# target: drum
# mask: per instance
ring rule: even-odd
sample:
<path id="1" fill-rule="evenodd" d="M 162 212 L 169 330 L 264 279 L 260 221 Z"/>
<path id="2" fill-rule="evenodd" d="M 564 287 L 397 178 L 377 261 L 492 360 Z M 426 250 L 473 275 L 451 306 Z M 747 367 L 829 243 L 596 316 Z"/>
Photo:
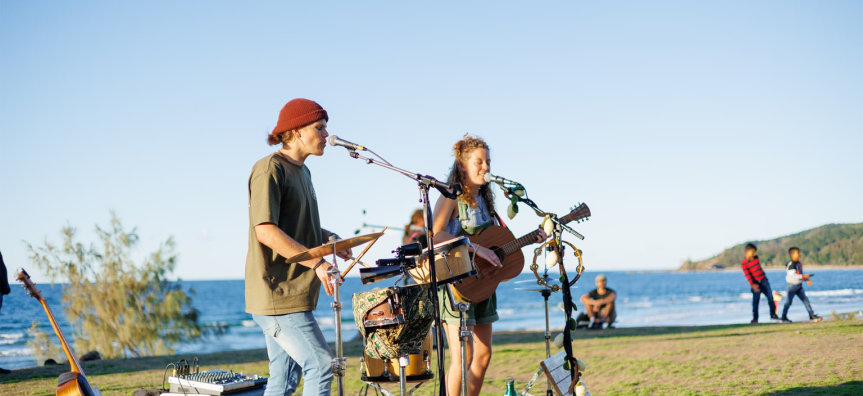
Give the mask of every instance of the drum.
<path id="1" fill-rule="evenodd" d="M 434 250 L 435 254 L 435 268 L 437 280 L 439 285 L 452 283 L 469 276 L 476 275 L 476 271 L 473 260 L 468 250 L 469 240 L 465 237 L 460 237 L 435 246 Z M 431 283 L 431 271 L 428 258 L 428 250 L 426 249 L 421 255 L 416 256 L 417 266 L 408 272 L 418 284 L 424 284 Z"/>
<path id="2" fill-rule="evenodd" d="M 363 317 L 363 324 L 365 328 L 374 327 L 378 327 L 404 323 L 404 317 L 397 287 L 386 289 L 386 300 L 368 310 Z"/>
<path id="3" fill-rule="evenodd" d="M 365 351 L 361 363 L 361 377 L 362 381 L 375 383 L 390 382 L 399 382 L 399 366 L 398 359 L 389 359 L 383 360 L 370 357 Z M 410 383 L 421 382 L 433 379 L 435 375 L 431 370 L 431 358 L 433 341 L 431 332 L 429 332 L 426 337 L 420 353 L 408 355 L 409 359 L 409 365 L 405 367 L 406 382 Z"/>
<path id="4" fill-rule="evenodd" d="M 434 309 L 432 303 L 433 292 L 430 284 L 415 285 L 372 290 L 367 292 L 355 293 L 352 300 L 354 318 L 364 342 L 364 350 L 369 357 L 383 360 L 392 359 L 407 355 L 420 354 L 426 337 L 430 330 L 434 316 Z"/>

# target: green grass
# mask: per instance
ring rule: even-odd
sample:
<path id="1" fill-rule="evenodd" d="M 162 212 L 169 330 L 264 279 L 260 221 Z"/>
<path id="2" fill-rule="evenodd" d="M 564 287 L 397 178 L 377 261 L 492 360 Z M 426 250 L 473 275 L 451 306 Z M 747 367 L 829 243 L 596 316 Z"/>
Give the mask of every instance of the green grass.
<path id="1" fill-rule="evenodd" d="M 574 353 L 588 364 L 583 377 L 593 395 L 863 395 L 863 320 L 843 320 L 818 323 L 642 328 L 575 332 Z M 536 333 L 499 333 L 494 336 L 494 355 L 483 389 L 484 396 L 502 394 L 507 376 L 515 377 L 519 392 L 536 371 L 545 350 L 543 335 Z M 137 387 L 156 388 L 160 386 L 165 365 L 186 356 L 171 356 L 83 363 L 91 384 L 98 386 L 104 395 L 130 395 Z M 53 395 L 57 376 L 69 366 L 15 370 L 12 375 L 0 377 L 0 395 Z M 252 350 L 199 355 L 203 369 L 230 369 L 251 374 L 268 375 L 266 350 Z M 355 341 L 344 345 L 348 361 L 346 394 L 355 396 L 361 389 L 358 361 L 362 347 Z M 544 394 L 545 380 L 539 379 L 533 389 L 534 396 Z M 432 395 L 433 385 L 430 381 L 419 389 L 417 395 Z M 397 392 L 398 386 L 388 385 L 387 389 Z"/>

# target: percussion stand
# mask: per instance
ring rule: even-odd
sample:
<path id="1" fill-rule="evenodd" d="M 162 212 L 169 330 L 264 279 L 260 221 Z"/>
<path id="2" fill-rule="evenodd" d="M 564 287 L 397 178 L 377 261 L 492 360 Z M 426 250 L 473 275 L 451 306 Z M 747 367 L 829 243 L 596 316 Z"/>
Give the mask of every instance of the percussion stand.
<path id="1" fill-rule="evenodd" d="M 579 239 L 583 240 L 585 237 L 567 225 L 560 222 L 555 214 L 541 210 L 535 202 L 525 196 L 523 186 L 516 183 L 508 186 L 499 186 L 504 190 L 506 198 L 511 198 L 513 207 L 517 201 L 526 204 L 540 217 L 548 217 L 553 223 L 552 239 L 554 248 L 558 256 L 558 265 L 561 267 L 562 283 L 566 283 L 563 288 L 564 300 L 564 306 L 572 308 L 570 285 L 563 264 L 563 247 L 561 238 L 565 230 Z M 569 328 L 571 319 L 570 311 L 565 310 L 566 324 L 567 328 L 564 329 L 564 347 L 566 351 L 567 358 L 573 357 L 571 350 L 571 337 Z M 546 358 L 550 358 L 550 339 L 549 320 L 548 299 L 550 295 L 550 291 L 542 293 L 545 299 L 546 321 Z M 547 396 L 552 396 L 553 392 L 551 389 L 551 380 L 547 378 Z M 577 368 L 574 368 L 573 385 L 577 382 L 578 378 Z M 539 371 L 523 394 L 527 392 L 532 385 L 537 376 L 542 370 Z M 521 194 L 516 192 L 517 187 L 521 187 Z M 576 280 L 580 277 L 580 272 Z M 569 391 L 573 391 L 571 386 Z"/>
<path id="2" fill-rule="evenodd" d="M 334 375 L 338 380 L 338 396 L 344 396 L 344 376 L 346 368 L 346 359 L 343 355 L 342 337 L 341 328 L 341 314 L 342 304 L 340 300 L 340 286 L 343 281 L 340 273 L 336 265 L 337 256 L 336 245 L 334 242 L 333 247 L 333 265 L 328 272 L 331 278 L 330 283 L 333 283 L 333 291 L 334 301 L 330 304 L 334 312 L 336 341 L 335 346 L 336 355 L 332 360 L 332 370 Z M 335 236 L 330 235 L 330 243 L 336 240 Z"/>
<path id="3" fill-rule="evenodd" d="M 452 290 L 451 285 L 445 286 L 450 306 L 453 309 L 459 311 L 460 323 L 459 335 L 461 351 L 461 379 L 462 395 L 468 395 L 468 389 L 467 378 L 468 374 L 467 369 L 467 345 L 468 339 L 472 337 L 472 332 L 467 328 L 466 321 L 466 313 L 470 307 L 470 303 L 464 302 L 456 303 Z"/>
<path id="4" fill-rule="evenodd" d="M 349 157 L 362 160 L 368 164 L 374 164 L 402 174 L 416 181 L 420 192 L 420 200 L 423 204 L 427 243 L 427 248 L 430 253 L 430 274 L 432 290 L 432 303 L 434 310 L 434 324 L 436 328 L 437 360 L 438 370 L 440 378 L 445 378 L 445 363 L 444 338 L 440 310 L 441 303 L 438 298 L 438 285 L 436 274 L 436 265 L 434 265 L 433 217 L 429 200 L 429 192 L 432 187 L 436 189 L 444 196 L 451 199 L 456 199 L 461 193 L 461 186 L 457 184 L 449 184 L 438 180 L 431 176 L 414 173 L 393 166 L 386 161 L 379 161 L 359 155 L 355 150 L 349 150 Z M 439 391 L 440 396 L 446 396 L 446 384 L 442 382 Z M 337 338 L 340 337 L 340 328 L 337 334 Z M 403 375 L 404 370 L 402 366 L 400 370 Z M 343 380 L 340 376 L 340 385 Z M 404 396 L 404 385 L 402 394 Z M 404 381 L 404 375 L 401 380 Z"/>
<path id="5" fill-rule="evenodd" d="M 550 358 L 550 330 L 549 307 L 549 298 L 552 292 L 552 289 L 546 289 L 540 292 L 544 298 L 545 302 L 545 332 L 546 354 L 546 359 Z M 553 396 L 553 392 L 551 384 L 551 379 L 547 377 L 547 389 L 546 396 Z"/>
<path id="6" fill-rule="evenodd" d="M 461 347 L 461 377 L 462 395 L 468 395 L 467 373 L 467 353 L 466 349 L 467 340 L 472 336 L 472 332 L 467 329 L 465 316 L 470 304 L 461 301 L 457 306 L 460 313 L 460 331 L 459 335 Z"/>

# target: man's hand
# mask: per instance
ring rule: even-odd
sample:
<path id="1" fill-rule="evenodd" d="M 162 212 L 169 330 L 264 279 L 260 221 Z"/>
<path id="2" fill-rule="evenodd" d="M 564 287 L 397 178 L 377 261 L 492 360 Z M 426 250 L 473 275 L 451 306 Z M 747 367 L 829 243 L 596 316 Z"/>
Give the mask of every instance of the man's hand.
<path id="1" fill-rule="evenodd" d="M 757 293 L 760 292 L 760 289 L 758 285 L 756 284 L 751 284 L 751 287 L 753 291 Z"/>
<path id="2" fill-rule="evenodd" d="M 332 278 L 328 272 L 334 266 L 326 261 L 318 266 L 315 271 L 318 278 L 319 278 L 323 285 L 328 296 L 329 295 L 333 295 L 333 285 L 331 282 Z"/>
<path id="3" fill-rule="evenodd" d="M 337 256 L 343 260 L 348 260 L 351 256 L 352 258 L 352 251 L 350 248 L 343 251 L 337 253 Z"/>

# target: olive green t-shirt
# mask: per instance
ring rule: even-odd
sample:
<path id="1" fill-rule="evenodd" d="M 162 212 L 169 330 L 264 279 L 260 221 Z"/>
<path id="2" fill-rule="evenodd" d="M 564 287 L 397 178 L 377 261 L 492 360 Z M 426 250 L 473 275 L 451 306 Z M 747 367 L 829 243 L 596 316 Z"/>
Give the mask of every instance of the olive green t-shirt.
<path id="1" fill-rule="evenodd" d="M 298 263 L 287 263 L 285 258 L 257 240 L 254 226 L 266 223 L 273 223 L 290 237 L 309 249 L 323 244 L 317 201 L 309 170 L 305 165 L 299 166 L 291 163 L 278 153 L 273 153 L 258 161 L 253 167 L 249 181 L 249 245 L 245 270 L 245 289 L 246 309 L 248 313 L 263 315 L 277 315 L 315 310 L 318 299 L 321 283 L 313 270 Z"/>

